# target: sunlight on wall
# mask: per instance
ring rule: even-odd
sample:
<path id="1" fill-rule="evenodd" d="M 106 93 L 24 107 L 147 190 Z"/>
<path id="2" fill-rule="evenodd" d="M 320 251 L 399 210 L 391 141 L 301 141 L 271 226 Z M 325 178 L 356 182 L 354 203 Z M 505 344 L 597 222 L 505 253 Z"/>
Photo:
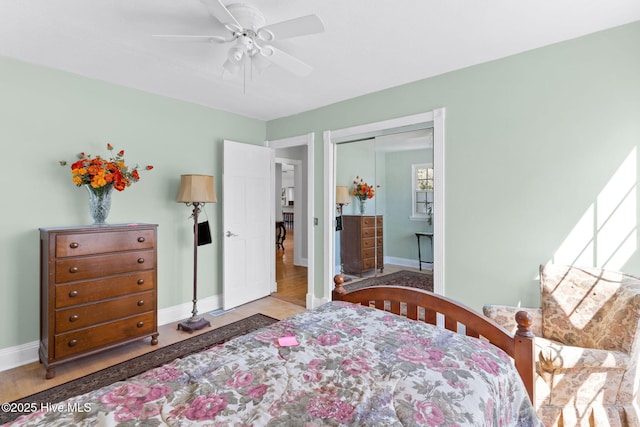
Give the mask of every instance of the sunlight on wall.
<path id="1" fill-rule="evenodd" d="M 615 270 L 620 270 L 637 249 L 637 201 L 636 197 L 637 173 L 636 148 L 634 148 L 627 157 L 597 197 L 594 203 L 590 205 L 563 242 L 554 254 L 552 261 L 555 263 L 599 267 Z"/>

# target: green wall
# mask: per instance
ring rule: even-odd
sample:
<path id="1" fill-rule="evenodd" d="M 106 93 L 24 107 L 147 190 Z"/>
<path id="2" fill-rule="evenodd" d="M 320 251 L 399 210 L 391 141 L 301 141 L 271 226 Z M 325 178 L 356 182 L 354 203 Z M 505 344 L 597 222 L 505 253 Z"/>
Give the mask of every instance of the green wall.
<path id="1" fill-rule="evenodd" d="M 432 226 L 423 220 L 411 220 L 412 210 L 412 164 L 433 163 L 432 149 L 392 151 L 376 151 L 376 139 L 370 139 L 340 144 L 336 147 L 336 185 L 345 185 L 352 189 L 354 181 L 358 175 L 371 185 L 379 185 L 374 198 L 366 202 L 365 215 L 384 215 L 384 257 L 400 258 L 412 261 L 417 261 L 417 240 L 414 232 L 423 231 L 432 231 Z M 343 207 L 343 215 L 360 215 L 358 201 L 353 196 L 350 203 Z M 422 239 L 423 260 L 432 259 L 431 249 L 428 240 Z M 336 259 L 340 260 L 340 233 L 336 233 Z"/>
<path id="2" fill-rule="evenodd" d="M 217 195 L 221 194 L 222 142 L 223 138 L 259 144 L 265 139 L 266 127 L 264 122 L 101 82 L 0 57 L 0 138 L 4 159 L 0 174 L 3 186 L 0 257 L 2 264 L 0 271 L 0 324 L 6 325 L 0 336 L 0 349 L 37 340 L 39 336 L 39 227 L 91 224 L 86 189 L 74 187 L 68 167 L 61 167 L 57 161 L 65 160 L 70 164 L 79 152 L 107 155 L 106 142 L 125 150 L 125 158 L 129 164 L 154 165 L 155 169 L 142 173 L 141 180 L 123 192 L 114 194 L 108 223 L 146 222 L 158 224 L 159 309 L 192 301 L 193 255 L 192 224 L 188 207 L 175 202 L 182 173 L 214 174 Z M 214 243 L 199 248 L 199 297 L 204 298 L 221 293 L 220 230 L 221 204 L 206 206 L 209 219 L 216 225 L 213 230 Z"/>
<path id="3" fill-rule="evenodd" d="M 624 26 L 349 100 L 267 123 L 267 138 L 274 139 L 314 132 L 318 141 L 322 141 L 322 132 L 424 112 L 440 107 L 446 107 L 445 294 L 478 309 L 485 303 L 538 305 L 537 269 L 539 264 L 553 259 L 559 262 L 570 262 L 576 259 L 640 274 L 637 228 L 639 217 L 636 207 L 638 197 L 636 169 L 640 139 L 640 57 L 636 52 L 640 39 L 640 22 Z M 621 205 L 627 210 L 608 222 L 602 204 L 617 205 L 602 193 L 618 169 L 631 154 L 633 175 L 624 185 L 631 198 Z M 321 142 L 315 150 L 316 189 L 315 216 L 322 219 L 316 230 L 315 266 L 322 266 L 325 254 L 322 245 L 325 225 L 323 215 L 323 147 Z M 557 255 L 577 224 L 586 224 L 576 247 Z M 317 267 L 315 288 L 317 295 L 331 278 Z M 576 257 L 581 245 L 599 256 Z M 581 221 L 592 208 L 599 216 Z"/>
<path id="4" fill-rule="evenodd" d="M 417 260 L 417 243 L 416 232 L 433 232 L 433 226 L 424 220 L 411 220 L 412 210 L 412 164 L 433 163 L 432 150 L 427 148 L 420 150 L 390 152 L 386 154 L 386 184 L 385 199 L 389 208 L 388 213 L 385 217 L 384 244 L 384 250 L 385 256 L 411 260 Z M 431 246 L 427 238 L 421 238 L 422 260 L 432 260 Z"/>
<path id="5" fill-rule="evenodd" d="M 217 193 L 221 193 L 221 141 L 227 139 L 253 143 L 316 132 L 315 157 L 315 215 L 320 221 L 315 230 L 316 297 L 331 279 L 323 269 L 325 252 L 323 246 L 324 224 L 322 132 L 424 112 L 440 107 L 446 107 L 446 294 L 477 308 L 487 302 L 537 305 L 537 265 L 555 257 L 578 223 L 586 229 L 577 241 L 599 256 L 593 263 L 617 264 L 630 273 L 640 274 L 637 231 L 637 146 L 640 142 L 640 59 L 637 54 L 640 22 L 364 96 L 267 123 L 0 57 L 0 138 L 5 156 L 1 174 L 4 191 L 0 229 L 2 268 L 0 272 L 0 321 L 7 326 L 0 336 L 0 349 L 38 340 L 38 227 L 88 224 L 87 195 L 71 183 L 68 170 L 59 166 L 58 160 L 70 161 L 79 150 L 98 154 L 107 142 L 126 151 L 127 162 L 156 166 L 131 188 L 114 196 L 109 222 L 150 222 L 159 224 L 159 308 L 191 301 L 192 267 L 190 212 L 175 201 L 181 173 L 214 174 Z M 201 247 L 199 267 L 200 299 L 221 293 L 221 204 L 206 207 L 213 225 L 214 244 Z M 607 185 L 623 163 L 633 171 L 611 187 Z M 607 207 L 618 206 L 613 196 L 620 187 L 625 198 L 609 219 Z M 595 242 L 584 241 L 584 236 L 595 236 Z M 563 250 L 563 258 L 570 258 L 571 250 Z M 584 215 L 597 212 L 597 219 Z"/>

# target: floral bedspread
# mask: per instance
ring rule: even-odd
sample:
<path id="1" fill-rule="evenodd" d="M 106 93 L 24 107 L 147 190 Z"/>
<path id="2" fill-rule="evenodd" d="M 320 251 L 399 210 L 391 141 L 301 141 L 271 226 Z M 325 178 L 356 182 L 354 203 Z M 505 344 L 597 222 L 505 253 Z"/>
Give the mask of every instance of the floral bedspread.
<path id="1" fill-rule="evenodd" d="M 223 426 L 334 426 L 541 426 L 515 368 L 506 354 L 487 343 L 371 308 L 338 302 L 330 302 L 318 308 L 289 318 L 206 351 L 175 361 L 132 378 L 65 401 L 67 411 L 43 411 L 18 418 L 13 425 L 20 426 L 118 425 Z M 294 337 L 298 345 L 280 345 L 279 338 Z"/>

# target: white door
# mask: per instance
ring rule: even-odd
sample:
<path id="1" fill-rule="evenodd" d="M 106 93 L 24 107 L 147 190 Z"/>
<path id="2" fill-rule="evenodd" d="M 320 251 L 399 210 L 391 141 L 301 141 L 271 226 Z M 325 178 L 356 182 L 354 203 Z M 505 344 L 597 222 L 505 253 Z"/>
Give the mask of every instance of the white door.
<path id="1" fill-rule="evenodd" d="M 273 281 L 271 265 L 275 256 L 274 225 L 272 215 L 274 211 L 272 175 L 271 168 L 274 163 L 273 152 L 270 148 L 224 140 L 223 149 L 223 308 L 226 310 L 269 295 Z"/>

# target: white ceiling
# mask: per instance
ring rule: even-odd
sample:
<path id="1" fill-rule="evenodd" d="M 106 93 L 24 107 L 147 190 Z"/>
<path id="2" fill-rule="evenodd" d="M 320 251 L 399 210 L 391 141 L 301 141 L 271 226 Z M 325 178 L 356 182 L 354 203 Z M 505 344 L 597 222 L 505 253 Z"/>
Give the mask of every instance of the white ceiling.
<path id="1" fill-rule="evenodd" d="M 270 24 L 310 14 L 317 14 L 324 23 L 325 33 L 283 40 L 272 44 L 313 66 L 314 72 L 308 77 L 296 77 L 274 66 L 247 79 L 222 79 L 222 64 L 226 58 L 227 45 L 177 43 L 151 37 L 155 34 L 224 34 L 223 28 L 198 0 L 0 0 L 0 55 L 67 71 L 81 75 L 264 120 L 287 116 L 379 90 L 410 82 L 631 22 L 640 20 L 640 0 L 255 0 L 246 2 L 257 6 Z M 222 0 L 226 5 L 236 0 Z"/>

